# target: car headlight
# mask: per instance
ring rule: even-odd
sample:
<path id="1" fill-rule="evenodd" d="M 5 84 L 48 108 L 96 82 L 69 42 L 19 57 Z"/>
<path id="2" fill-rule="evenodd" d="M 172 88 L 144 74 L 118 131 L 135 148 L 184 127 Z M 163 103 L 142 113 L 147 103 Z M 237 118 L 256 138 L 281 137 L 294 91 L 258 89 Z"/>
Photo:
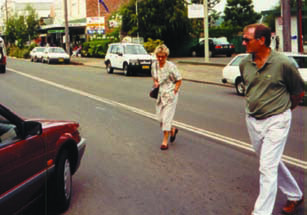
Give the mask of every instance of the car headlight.
<path id="1" fill-rule="evenodd" d="M 138 60 L 129 60 L 129 63 L 132 65 L 138 65 L 139 64 Z"/>

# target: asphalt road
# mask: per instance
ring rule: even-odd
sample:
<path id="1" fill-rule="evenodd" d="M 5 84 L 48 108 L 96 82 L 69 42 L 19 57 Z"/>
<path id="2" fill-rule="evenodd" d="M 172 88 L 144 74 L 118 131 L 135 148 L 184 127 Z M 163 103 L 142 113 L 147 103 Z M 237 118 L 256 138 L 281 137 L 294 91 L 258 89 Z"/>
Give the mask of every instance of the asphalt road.
<path id="1" fill-rule="evenodd" d="M 187 82 L 183 83 L 174 123 L 181 128 L 176 143 L 170 146 L 170 150 L 161 153 L 159 148 L 162 138 L 158 123 L 154 119 L 154 101 L 147 96 L 152 84 L 151 78 L 142 76 L 134 77 L 126 77 L 118 73 L 111 75 L 100 69 L 80 66 L 64 65 L 48 65 L 8 59 L 8 72 L 0 76 L 1 103 L 25 117 L 75 120 L 81 123 L 81 134 L 87 139 L 88 145 L 80 169 L 73 178 L 73 195 L 71 207 L 65 214 L 74 215 L 86 214 L 123 215 L 167 215 L 172 214 L 181 215 L 229 215 L 250 214 L 258 191 L 258 162 L 253 153 L 248 150 L 243 143 L 249 143 L 244 121 L 244 99 L 236 96 L 234 90 L 230 88 Z M 293 114 L 293 125 L 285 154 L 289 156 L 306 162 L 306 131 L 306 107 L 299 107 Z M 291 169 L 302 188 L 306 188 L 305 171 L 292 164 Z M 274 214 L 278 214 L 286 198 L 279 193 Z M 298 214 L 303 215 L 305 210 L 301 209 Z"/>

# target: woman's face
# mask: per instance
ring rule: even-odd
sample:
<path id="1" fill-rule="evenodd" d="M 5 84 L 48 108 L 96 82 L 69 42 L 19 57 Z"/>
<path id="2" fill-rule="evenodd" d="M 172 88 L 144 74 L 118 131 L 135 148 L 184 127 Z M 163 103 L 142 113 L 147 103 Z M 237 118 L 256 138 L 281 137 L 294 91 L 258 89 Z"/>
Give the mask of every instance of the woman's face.
<path id="1" fill-rule="evenodd" d="M 160 52 L 156 54 L 157 59 L 159 63 L 160 64 L 164 64 L 166 62 L 167 56 L 165 53 L 161 52 Z"/>

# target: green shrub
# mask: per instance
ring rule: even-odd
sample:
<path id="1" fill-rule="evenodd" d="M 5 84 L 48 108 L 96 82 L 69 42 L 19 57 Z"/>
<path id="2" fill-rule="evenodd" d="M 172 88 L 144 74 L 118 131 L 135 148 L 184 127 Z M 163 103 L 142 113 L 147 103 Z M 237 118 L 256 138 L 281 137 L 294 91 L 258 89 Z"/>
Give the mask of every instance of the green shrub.
<path id="1" fill-rule="evenodd" d="M 14 46 L 12 46 L 7 49 L 7 51 L 9 56 L 20 58 L 29 58 L 30 56 L 30 51 L 32 50 L 32 46 L 21 48 Z"/>
<path id="2" fill-rule="evenodd" d="M 159 39 L 155 40 L 153 40 L 150 38 L 148 38 L 147 42 L 144 43 L 144 47 L 148 53 L 153 53 L 155 49 L 158 45 L 160 45 L 164 43 L 163 41 Z"/>
<path id="3" fill-rule="evenodd" d="M 91 57 L 105 57 L 108 47 L 109 44 L 113 42 L 114 42 L 114 40 L 106 39 L 102 40 L 97 40 L 86 42 L 83 43 L 82 46 L 81 54 L 84 56 Z"/>

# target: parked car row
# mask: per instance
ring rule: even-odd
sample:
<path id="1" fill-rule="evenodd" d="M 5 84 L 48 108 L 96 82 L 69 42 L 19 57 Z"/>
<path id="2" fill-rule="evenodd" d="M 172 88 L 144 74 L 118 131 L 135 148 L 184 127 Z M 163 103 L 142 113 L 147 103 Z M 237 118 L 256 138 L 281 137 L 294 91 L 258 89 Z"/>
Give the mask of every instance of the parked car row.
<path id="1" fill-rule="evenodd" d="M 248 54 L 240 54 L 235 57 L 224 67 L 223 71 L 223 75 L 222 82 L 225 83 L 229 83 L 234 85 L 236 89 L 237 94 L 241 96 L 245 95 L 245 89 L 240 73 L 239 66 L 241 62 Z M 296 66 L 302 77 L 305 82 L 307 82 L 307 55 L 305 54 L 293 53 L 288 52 L 284 52 L 285 55 L 289 57 L 289 58 Z"/>
<path id="2" fill-rule="evenodd" d="M 35 47 L 30 53 L 30 57 L 32 62 L 36 62 L 49 63 L 47 64 L 54 63 L 66 63 L 66 64 L 70 63 L 70 56 L 66 53 L 64 49 L 60 47 Z"/>

